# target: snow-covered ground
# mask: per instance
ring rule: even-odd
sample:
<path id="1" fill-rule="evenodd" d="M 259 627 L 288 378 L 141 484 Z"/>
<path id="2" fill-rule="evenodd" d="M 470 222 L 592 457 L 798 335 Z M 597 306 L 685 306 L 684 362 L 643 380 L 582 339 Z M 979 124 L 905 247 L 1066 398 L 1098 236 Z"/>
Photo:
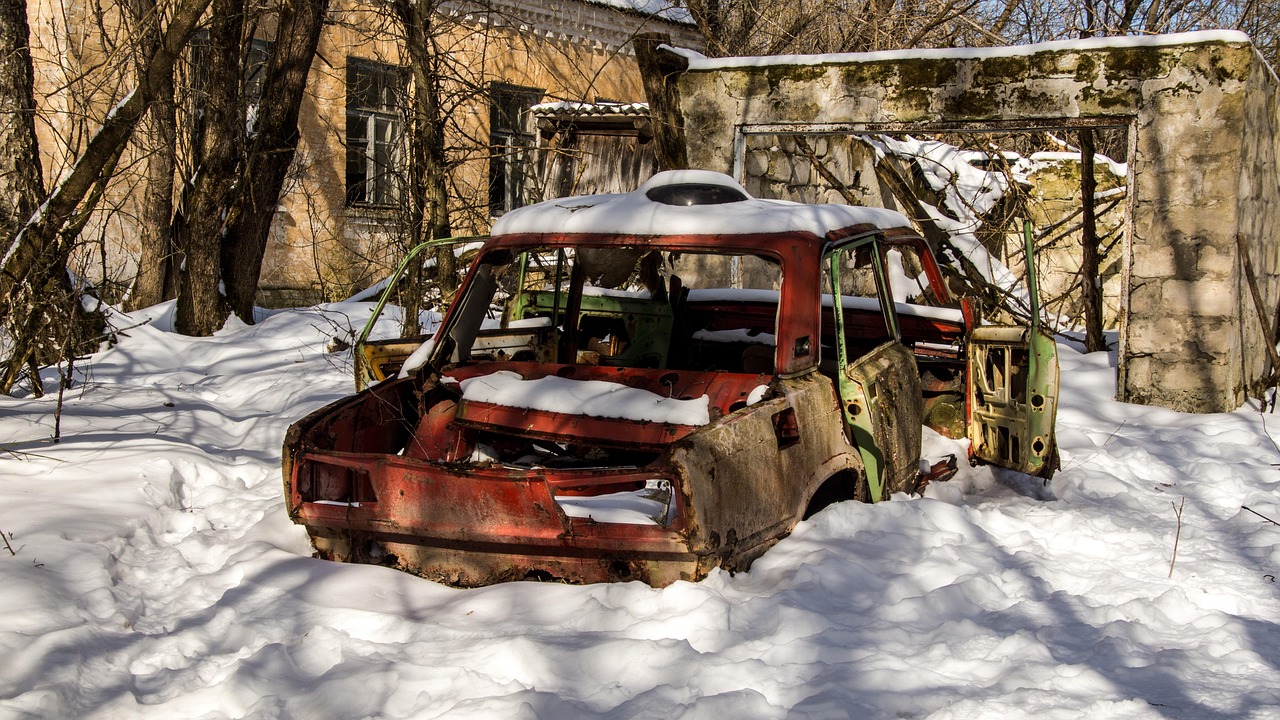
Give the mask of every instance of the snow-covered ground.
<path id="1" fill-rule="evenodd" d="M 306 534 L 284 516 L 278 450 L 289 422 L 350 391 L 350 353 L 325 353 L 327 340 L 368 318 L 367 303 L 273 313 L 258 325 L 230 327 L 212 339 L 195 340 L 165 332 L 164 320 L 127 330 L 118 345 L 77 366 L 82 381 L 66 397 L 59 444 L 52 444 L 55 398 L 0 398 L 0 524 L 16 555 L 0 546 L 0 716 L 66 718 L 1001 718 L 1280 718 L 1280 528 L 1243 508 L 1280 520 L 1280 455 L 1267 430 L 1280 437 L 1280 417 L 1245 408 L 1233 414 L 1196 416 L 1112 402 L 1114 372 L 1105 354 L 1082 355 L 1064 346 L 1059 433 L 1063 468 L 1050 485 L 973 468 L 919 496 L 871 506 L 845 502 L 818 514 L 744 573 L 656 590 L 637 583 L 579 587 L 525 582 L 459 591 L 380 567 L 340 565 L 312 559 Z M 1177 562 L 1169 576 L 1178 522 L 1174 508 L 1184 502 Z M 954 452 L 948 441 L 934 437 L 929 452 Z"/>

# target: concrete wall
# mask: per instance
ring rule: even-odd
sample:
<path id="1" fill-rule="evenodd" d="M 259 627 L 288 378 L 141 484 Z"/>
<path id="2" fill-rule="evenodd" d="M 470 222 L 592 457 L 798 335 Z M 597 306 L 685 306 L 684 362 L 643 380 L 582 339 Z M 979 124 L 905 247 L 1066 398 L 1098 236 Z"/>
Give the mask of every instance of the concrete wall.
<path id="1" fill-rule="evenodd" d="M 981 129 L 1081 126 L 1125 126 L 1131 129 L 1130 226 L 1123 271 L 1127 309 L 1121 321 L 1119 398 L 1191 411 L 1227 411 L 1240 406 L 1247 386 L 1263 371 L 1256 316 L 1245 313 L 1248 292 L 1242 283 L 1234 235 L 1245 233 L 1264 281 L 1265 302 L 1273 313 L 1280 295 L 1280 239 L 1277 235 L 1276 79 L 1242 34 L 1218 32 L 1170 36 L 1136 44 L 1129 40 L 1104 39 L 987 50 L 920 51 L 765 61 L 693 61 L 679 82 L 692 166 L 744 175 L 745 154 L 734 151 L 738 140 L 758 128 L 796 131 Z"/>
<path id="2" fill-rule="evenodd" d="M 855 204 L 886 208 L 909 214 L 878 175 L 875 150 L 852 134 L 804 134 L 810 151 L 802 151 L 795 136 L 784 133 L 747 134 L 742 140 L 741 182 L 753 196 L 807 203 L 845 203 L 847 191 Z M 1078 153 L 1071 157 L 1035 158 L 1034 170 L 1026 173 L 1017 208 L 1002 204 L 993 213 L 1025 213 L 1037 228 L 1047 228 L 1081 209 L 1081 169 Z M 1084 309 L 1077 289 L 1082 262 L 1080 230 L 1054 230 L 1044 242 L 1038 241 L 1039 285 L 1042 305 L 1049 316 L 1081 318 Z M 1097 231 L 1108 251 L 1101 260 L 1105 322 L 1114 326 L 1120 315 L 1122 243 L 1112 241 L 1127 230 L 1128 204 L 1123 194 L 1098 203 Z M 995 257 L 1021 276 L 1023 269 L 1021 214 L 1010 224 L 994 223 L 975 230 L 976 236 Z M 1094 174 L 1098 193 L 1124 189 L 1128 174 L 1116 175 L 1107 163 L 1097 163 Z M 897 161 L 898 171 L 922 198 L 934 206 L 943 201 L 937 192 L 913 178 L 910 165 Z M 990 135 L 983 133 L 967 149 L 989 150 Z M 838 188 L 815 169 L 815 163 L 829 171 L 844 187 Z"/>
<path id="3" fill-rule="evenodd" d="M 1280 83 L 1274 71 L 1262 62 L 1256 62 L 1250 73 L 1245 101 L 1245 116 L 1238 176 L 1239 192 L 1238 230 L 1245 242 L 1254 270 L 1258 277 L 1265 310 L 1274 334 L 1280 295 L 1280 254 L 1275 247 L 1280 238 L 1280 139 Z M 1245 377 L 1252 379 L 1264 374 L 1268 366 L 1261 321 L 1246 285 L 1240 292 L 1241 334 Z"/>

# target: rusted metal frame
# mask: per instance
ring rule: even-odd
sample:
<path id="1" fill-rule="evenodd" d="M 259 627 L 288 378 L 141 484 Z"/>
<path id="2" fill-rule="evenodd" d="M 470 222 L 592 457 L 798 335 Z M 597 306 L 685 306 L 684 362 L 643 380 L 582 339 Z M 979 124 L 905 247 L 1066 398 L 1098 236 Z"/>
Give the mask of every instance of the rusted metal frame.
<path id="1" fill-rule="evenodd" d="M 899 324 L 903 326 L 903 336 L 907 339 L 922 339 L 926 342 L 962 342 L 966 329 L 963 319 L 955 322 L 924 316 L 898 313 Z"/>
<path id="2" fill-rule="evenodd" d="M 1039 295 L 1038 273 L 1035 264 L 1035 250 L 1033 225 L 1030 219 L 1024 219 L 1023 226 L 1025 262 L 1026 266 L 1026 281 L 1028 288 L 1028 297 L 1030 305 L 1031 322 L 1030 326 L 1032 334 L 1039 333 L 1041 325 L 1041 309 Z M 1086 278 L 1086 282 L 1091 282 L 1090 278 Z M 1090 163 L 1090 172 L 1092 172 L 1092 167 Z"/>
<path id="3" fill-rule="evenodd" d="M 560 339 L 561 347 L 560 362 L 568 364 L 576 364 L 580 340 L 579 317 L 581 310 L 583 290 L 585 283 L 585 266 L 575 257 L 569 280 L 569 290 L 565 312 L 562 335 Z"/>
<path id="4" fill-rule="evenodd" d="M 920 260 L 931 287 L 939 304 L 944 305 L 950 304 L 952 300 L 941 271 L 931 250 L 923 239 L 914 230 L 900 229 L 891 229 L 884 232 L 881 244 L 887 248 L 898 246 L 910 247 L 916 251 L 917 256 Z"/>
<path id="5" fill-rule="evenodd" d="M 382 292 L 369 318 L 354 343 L 353 360 L 355 364 L 356 391 L 363 390 L 367 385 L 368 372 L 359 366 L 366 361 L 364 349 L 373 328 L 410 264 L 423 252 L 431 248 L 447 245 L 454 245 L 489 237 L 484 235 L 472 235 L 470 236 L 458 236 L 427 241 L 419 244 L 409 251 L 389 277 L 388 285 Z"/>
<path id="6" fill-rule="evenodd" d="M 547 475 L 546 481 L 553 488 L 555 496 L 590 497 L 622 491 L 643 489 L 644 479 L 635 477 L 617 477 L 616 472 L 638 469 L 639 466 L 607 467 L 608 474 L 584 478 L 578 477 L 567 477 L 556 474 Z M 647 479 L 669 479 L 671 474 L 665 471 L 649 473 Z"/>
<path id="7" fill-rule="evenodd" d="M 419 526 L 396 524 L 380 517 L 376 522 L 322 516 L 306 512 L 301 517 L 308 528 L 331 532 L 367 534 L 385 541 L 474 552 L 481 555 L 491 552 L 501 552 L 533 556 L 613 559 L 618 558 L 645 558 L 657 560 L 685 560 L 698 556 L 690 550 L 687 540 L 677 532 L 660 526 L 599 523 L 586 518 L 569 518 L 570 530 L 556 537 L 534 537 L 518 532 L 490 535 L 473 534 L 469 537 L 453 537 L 433 533 Z M 326 507 L 308 503 L 303 510 Z"/>
<path id="8" fill-rule="evenodd" d="M 871 498 L 878 501 L 882 498 L 885 479 L 884 449 L 876 444 L 873 429 L 865 424 L 867 420 L 858 421 L 850 417 L 846 404 L 852 391 L 853 381 L 845 371 L 854 361 L 848 353 L 841 280 L 840 253 L 869 245 L 873 254 L 871 262 L 876 281 L 885 326 L 890 334 L 890 341 L 901 342 L 901 331 L 884 267 L 879 241 L 882 236 L 879 232 L 866 232 L 833 240 L 824 250 L 823 256 L 829 265 L 832 285 L 833 305 L 832 311 L 836 326 L 837 378 L 842 416 L 862 457 Z M 872 417 L 869 403 L 864 413 L 867 418 Z M 863 443 L 869 443 L 870 447 L 863 447 Z"/>
<path id="9" fill-rule="evenodd" d="M 298 516 L 309 526 L 361 532 L 389 533 L 444 541 L 487 542 L 513 546 L 539 546 L 550 549 L 573 545 L 609 550 L 607 543 L 622 540 L 638 543 L 636 551 L 682 551 L 688 549 L 681 533 L 685 528 L 685 510 L 677 476 L 668 469 L 629 468 L 580 471 L 499 467 L 458 468 L 361 453 L 312 453 L 309 461 L 363 471 L 373 480 L 379 500 L 347 505 L 302 500 L 294 488 Z M 670 526 L 599 523 L 586 518 L 569 518 L 556 505 L 552 488 L 556 485 L 572 485 L 594 477 L 638 481 L 664 477 L 673 483 L 674 521 Z M 405 509 L 424 510 L 442 506 L 439 517 L 427 517 Z M 452 490 L 453 499 L 442 497 L 442 490 Z"/>
<path id="10" fill-rule="evenodd" d="M 331 431 L 334 436 L 339 435 L 333 428 L 342 424 L 354 424 L 361 418 L 361 414 L 371 412 L 371 407 L 390 412 L 392 417 L 404 418 L 401 410 L 414 390 L 411 379 L 406 378 L 377 385 L 360 392 L 352 402 L 345 403 L 338 409 L 328 406 L 313 411 L 291 427 L 286 442 L 287 447 L 308 449 L 316 445 L 316 436 L 323 431 Z M 311 428 L 306 436 L 298 437 L 300 431 L 293 428 Z M 411 436 L 413 429 L 409 422 L 403 426 Z"/>
<path id="11" fill-rule="evenodd" d="M 820 268 L 812 260 L 819 248 L 793 241 L 784 246 L 783 270 L 775 332 L 775 373 L 781 378 L 790 378 L 817 370 L 821 348 L 821 338 L 813 334 L 819 332 L 821 315 L 820 298 Z"/>
<path id="12" fill-rule="evenodd" d="M 767 314 L 770 326 L 774 325 L 777 309 L 777 303 L 749 301 L 737 302 L 728 302 L 716 300 L 688 300 L 684 306 L 685 312 L 706 316 L 707 323 L 703 330 L 737 329 L 749 324 L 754 328 L 760 325 L 759 321 Z M 770 332 L 774 329 L 769 327 Z"/>
<path id="13" fill-rule="evenodd" d="M 930 348 L 912 347 L 913 352 L 917 357 L 932 360 L 940 360 L 955 361 L 959 363 L 963 363 L 963 358 L 960 352 L 949 352 L 945 350 Z"/>
<path id="14" fill-rule="evenodd" d="M 439 361 L 445 348 L 450 344 L 447 331 L 451 330 L 462 308 L 467 304 L 467 300 L 474 284 L 473 279 L 476 274 L 476 270 L 485 258 L 487 253 L 482 252 L 477 254 L 464 277 L 464 284 L 455 291 L 453 301 L 449 303 L 446 312 L 442 318 L 435 334 L 436 341 L 431 351 L 426 367 L 441 368 L 445 363 Z"/>
<path id="15" fill-rule="evenodd" d="M 404 534 L 381 529 L 357 531 L 382 541 L 459 551 L 479 557 L 499 558 L 504 555 L 522 558 L 526 562 L 538 564 L 540 560 L 599 561 L 606 560 L 666 562 L 698 562 L 709 554 L 690 551 L 684 543 L 667 548 L 654 547 L 643 549 L 565 544 L 557 545 L 522 544 L 473 540 L 465 540 Z M 632 537 L 601 537 L 609 543 L 632 542 Z M 597 524 L 601 529 L 634 527 L 639 528 L 644 526 L 611 525 Z M 600 582 L 606 579 L 598 579 L 585 582 Z"/>
<path id="16" fill-rule="evenodd" d="M 656 236 L 604 233 L 521 233 L 499 236 L 491 240 L 491 247 L 513 249 L 532 246 L 551 247 L 607 247 L 618 246 L 647 247 L 669 251 L 723 254 L 741 253 L 772 256 L 781 261 L 783 282 L 775 331 L 778 341 L 774 365 L 780 376 L 794 376 L 816 369 L 816 339 L 800 336 L 801 329 L 816 327 L 818 307 L 816 300 L 817 268 L 808 268 L 806 262 L 825 240 L 809 232 L 796 231 L 787 233 L 699 234 Z M 451 319 L 447 316 L 440 329 L 447 330 Z"/>
<path id="17" fill-rule="evenodd" d="M 879 241 L 884 235 L 879 231 L 864 231 L 857 234 L 836 239 L 823 249 L 823 254 L 835 258 L 835 253 L 850 249 L 856 249 L 869 243 L 873 254 L 872 265 L 880 298 L 880 303 L 886 326 L 892 338 L 901 342 L 902 334 L 898 320 L 892 291 L 888 281 L 884 257 Z M 843 315 L 843 304 L 837 269 L 833 263 L 832 267 L 833 283 L 833 304 L 839 304 L 840 315 Z M 839 337 L 844 337 L 842 332 Z"/>
<path id="18" fill-rule="evenodd" d="M 784 233 L 643 235 L 623 233 L 576 233 L 566 232 L 544 233 L 512 233 L 492 237 L 489 243 L 490 249 L 506 249 L 516 251 L 534 247 L 569 249 L 583 247 L 643 247 L 668 251 L 726 254 L 738 253 L 771 255 L 783 261 L 783 253 L 778 249 L 780 245 L 788 243 L 810 244 L 820 247 L 824 239 L 809 232 L 793 231 Z"/>

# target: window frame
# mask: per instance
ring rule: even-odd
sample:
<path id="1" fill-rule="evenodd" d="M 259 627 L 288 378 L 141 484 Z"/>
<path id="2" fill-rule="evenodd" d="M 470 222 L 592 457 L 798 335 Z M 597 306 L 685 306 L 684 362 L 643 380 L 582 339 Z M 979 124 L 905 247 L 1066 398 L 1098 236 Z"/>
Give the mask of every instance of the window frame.
<path id="1" fill-rule="evenodd" d="M 489 112 L 489 215 L 495 218 L 525 204 L 526 179 L 531 162 L 536 135 L 529 121 L 529 108 L 541 102 L 545 94 L 544 89 L 501 82 L 490 82 L 488 88 Z"/>
<path id="2" fill-rule="evenodd" d="M 402 175 L 405 163 L 403 102 L 408 85 L 408 71 L 404 66 L 348 55 L 346 69 L 345 185 L 344 202 L 347 208 L 386 209 L 398 207 L 403 196 Z"/>

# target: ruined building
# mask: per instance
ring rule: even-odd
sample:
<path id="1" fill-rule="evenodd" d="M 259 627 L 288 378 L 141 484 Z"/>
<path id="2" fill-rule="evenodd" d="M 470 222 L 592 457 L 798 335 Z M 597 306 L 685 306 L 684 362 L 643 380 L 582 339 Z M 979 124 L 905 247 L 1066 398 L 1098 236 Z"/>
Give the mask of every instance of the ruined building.
<path id="1" fill-rule="evenodd" d="M 1119 399 L 1190 411 L 1219 412 L 1237 409 L 1254 383 L 1270 371 L 1262 328 L 1273 332 L 1280 295 L 1280 80 L 1242 33 L 1206 32 L 1146 38 L 1104 38 L 1008 48 L 904 51 L 868 54 L 711 60 L 689 53 L 671 60 L 685 68 L 676 82 L 691 166 L 730 173 L 755 192 L 769 195 L 783 185 L 768 159 L 801 141 L 812 150 L 823 141 L 870 133 L 974 133 L 1019 130 L 1070 131 L 1084 127 L 1116 129 L 1127 143 L 1126 190 L 1113 294 L 1118 331 Z M 1256 310 L 1239 247 L 1243 247 L 1256 277 L 1263 311 Z M 789 178 L 791 187 L 824 182 L 818 175 Z"/>

